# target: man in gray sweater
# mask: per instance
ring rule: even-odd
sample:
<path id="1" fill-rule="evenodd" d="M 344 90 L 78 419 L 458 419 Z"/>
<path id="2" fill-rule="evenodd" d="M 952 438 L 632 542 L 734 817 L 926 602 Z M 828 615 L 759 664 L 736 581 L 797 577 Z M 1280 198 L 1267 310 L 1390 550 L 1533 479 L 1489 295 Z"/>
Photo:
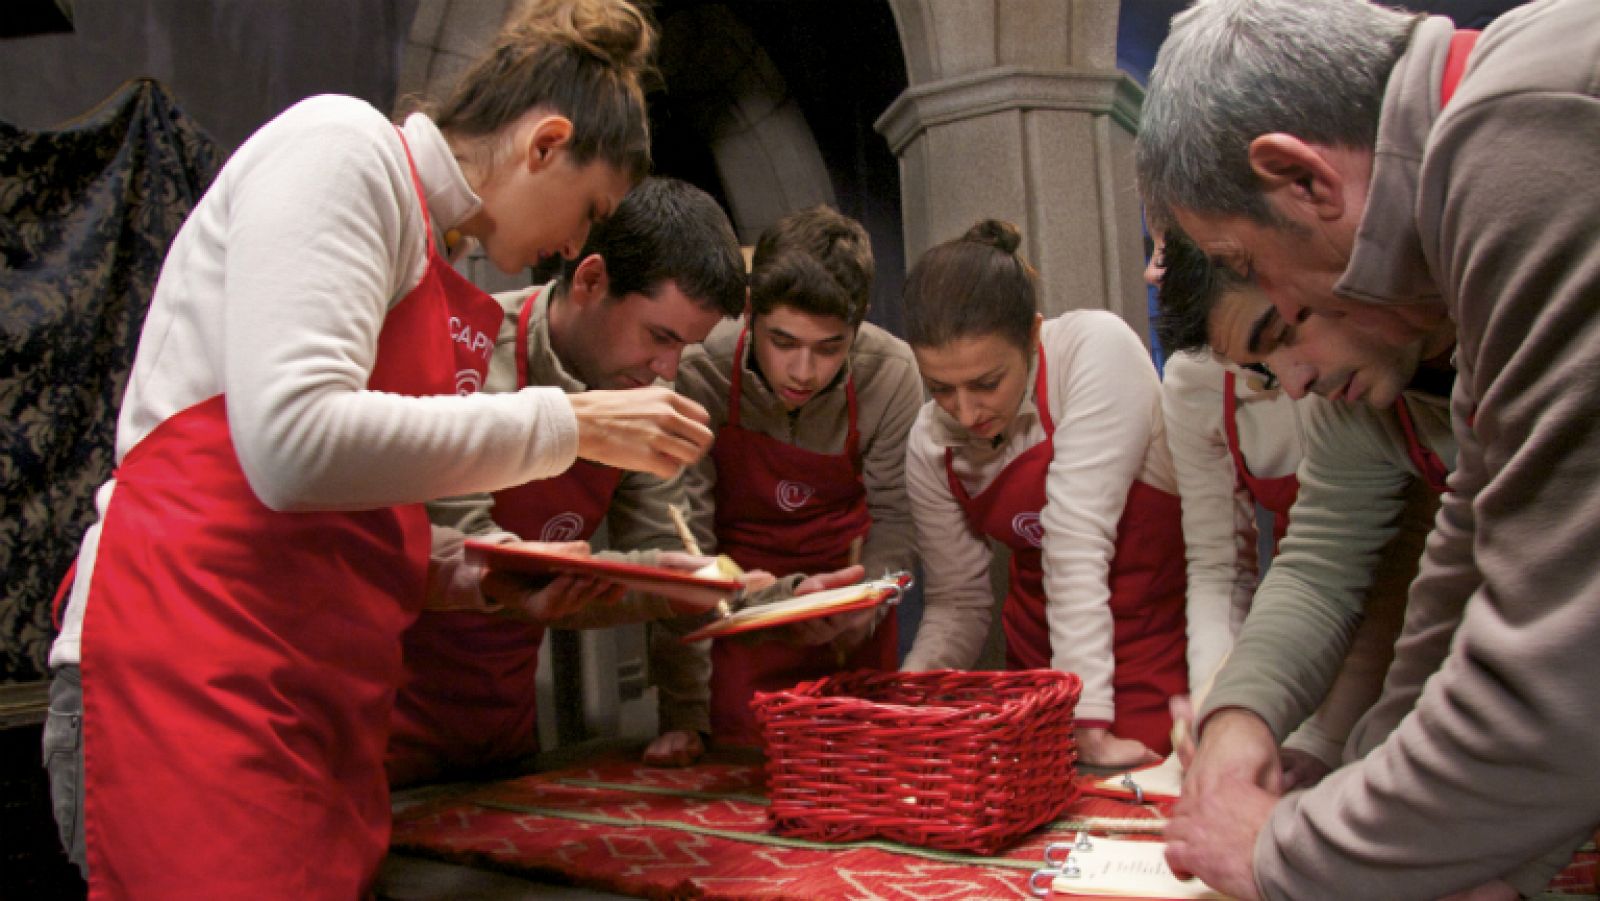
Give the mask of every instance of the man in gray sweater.
<path id="1" fill-rule="evenodd" d="M 1279 798 L 1272 734 L 1259 716 L 1237 708 L 1203 709 L 1200 745 L 1169 833 L 1169 860 L 1235 897 L 1436 897 L 1463 890 L 1494 898 L 1535 889 L 1600 819 L 1600 729 L 1600 516 L 1600 316 L 1600 247 L 1592 239 L 1600 198 L 1593 166 L 1600 133 L 1600 7 L 1590 0 L 1544 0 L 1505 14 L 1472 45 L 1444 19 L 1408 16 L 1357 0 L 1205 0 L 1176 19 L 1149 85 L 1138 149 L 1140 185 L 1157 218 L 1178 222 L 1214 259 L 1261 284 L 1287 324 L 1331 316 L 1399 343 L 1427 333 L 1448 315 L 1459 331 L 1451 419 L 1460 452 L 1411 599 L 1411 609 L 1462 609 L 1454 634 L 1408 618 L 1380 707 L 1412 709 L 1379 747 L 1309 791 Z"/>

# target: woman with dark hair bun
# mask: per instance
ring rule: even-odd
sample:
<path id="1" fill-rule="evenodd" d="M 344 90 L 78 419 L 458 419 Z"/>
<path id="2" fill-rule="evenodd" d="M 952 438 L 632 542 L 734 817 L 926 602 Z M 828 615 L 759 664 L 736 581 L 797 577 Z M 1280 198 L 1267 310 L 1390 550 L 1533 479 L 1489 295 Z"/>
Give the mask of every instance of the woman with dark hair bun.
<path id="1" fill-rule="evenodd" d="M 1105 311 L 1071 311 L 1045 322 L 1038 312 L 1034 271 L 1017 252 L 1021 235 L 1010 223 L 984 219 L 961 238 L 932 248 L 914 267 L 904 288 L 908 338 L 932 400 L 922 409 L 907 445 L 907 483 L 925 575 L 925 612 L 904 670 L 971 667 L 984 646 L 993 604 L 988 574 L 991 538 L 1011 548 L 1009 588 L 1002 613 L 1010 669 L 1056 668 L 1078 673 L 1085 685 L 1077 709 L 1077 742 L 1081 761 L 1106 767 L 1153 763 L 1171 750 L 1168 698 L 1186 692 L 1184 551 L 1173 470 L 1162 427 L 1159 381 L 1145 349 L 1127 324 Z"/>
<path id="2" fill-rule="evenodd" d="M 640 79 L 656 40 L 653 23 L 625 0 L 567 0 L 529 4 L 436 116 L 417 113 L 399 124 L 359 99 L 326 95 L 303 100 L 254 133 L 229 159 L 173 242 L 157 283 L 117 425 L 116 470 L 97 495 L 98 518 L 85 535 L 53 654 L 52 723 L 72 723 L 69 742 L 46 756 L 64 843 L 88 876 L 90 897 L 354 899 L 366 895 L 388 845 L 390 812 L 382 757 L 401 665 L 401 635 L 441 584 L 479 588 L 475 569 L 436 544 L 422 502 L 519 484 L 563 472 L 579 457 L 669 478 L 710 445 L 704 410 L 663 388 L 566 394 L 554 387 L 485 396 L 480 388 L 502 315 L 498 305 L 449 266 L 463 239 L 476 239 L 495 267 L 512 274 L 553 256 L 571 257 L 649 168 L 649 131 Z"/>

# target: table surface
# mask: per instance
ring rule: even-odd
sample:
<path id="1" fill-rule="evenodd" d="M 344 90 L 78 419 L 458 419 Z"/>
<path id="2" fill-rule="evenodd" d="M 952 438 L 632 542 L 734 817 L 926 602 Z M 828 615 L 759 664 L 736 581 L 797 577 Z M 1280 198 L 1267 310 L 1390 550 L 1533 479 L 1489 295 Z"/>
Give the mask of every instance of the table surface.
<path id="1" fill-rule="evenodd" d="M 1026 898 L 1026 880 L 1042 863 L 1043 845 L 1075 835 L 1073 817 L 1041 828 L 994 857 L 937 851 L 878 841 L 840 844 L 811 842 L 774 834 L 768 824 L 762 756 L 753 752 L 714 752 L 693 768 L 653 768 L 638 763 L 642 744 L 602 741 L 541 756 L 526 774 L 500 780 L 432 786 L 396 792 L 395 852 L 386 865 L 379 891 L 382 897 L 430 901 L 450 897 L 518 898 L 671 896 L 722 899 L 875 898 L 884 884 L 921 895 L 957 898 Z M 1121 824 L 1149 838 L 1159 827 L 1158 811 L 1094 798 L 1099 823 Z M 499 878 L 496 870 L 517 874 L 510 882 Z"/>
<path id="2" fill-rule="evenodd" d="M 693 768 L 663 769 L 639 765 L 640 743 L 613 740 L 581 744 L 539 756 L 505 778 L 422 787 L 395 792 L 396 848 L 386 861 L 377 890 L 378 898 L 430 901 L 471 897 L 495 901 L 562 898 L 602 901 L 643 895 L 717 898 L 878 898 L 882 880 L 904 893 L 955 898 L 1027 898 L 1025 884 L 1046 843 L 1070 838 L 1079 827 L 1100 834 L 1151 837 L 1159 831 L 1160 809 L 1095 798 L 1078 801 L 1058 820 L 990 859 L 872 843 L 824 847 L 776 836 L 766 827 L 761 756 L 753 752 L 715 752 Z M 1537 896 L 1546 901 L 1592 900 L 1597 853 L 1589 848 L 1573 865 L 1563 892 Z M 846 872 L 855 882 L 810 882 L 781 887 L 781 877 L 807 868 Z M 941 891 L 921 891 L 907 879 L 923 879 Z M 683 871 L 663 882 L 651 868 Z M 1108 773 L 1082 768 L 1091 779 Z M 611 856 L 594 852 L 605 845 Z"/>

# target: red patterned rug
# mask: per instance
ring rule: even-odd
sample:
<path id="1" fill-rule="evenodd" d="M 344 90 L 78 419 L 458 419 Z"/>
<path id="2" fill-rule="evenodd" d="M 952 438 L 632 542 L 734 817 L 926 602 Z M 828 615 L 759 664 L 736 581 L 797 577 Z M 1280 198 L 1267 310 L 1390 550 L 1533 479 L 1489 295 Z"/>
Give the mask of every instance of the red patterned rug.
<path id="1" fill-rule="evenodd" d="M 1044 846 L 1084 828 L 1107 834 L 1158 834 L 1161 821 L 1158 810 L 1105 799 L 1082 799 L 1064 818 L 993 858 L 926 850 L 887 842 L 823 844 L 768 834 L 762 769 L 756 765 L 709 763 L 685 769 L 653 769 L 629 759 L 608 758 L 590 765 L 494 783 L 397 813 L 392 843 L 396 851 L 649 898 L 674 899 L 1011 899 L 1027 897 L 1026 880 L 1041 864 Z"/>
<path id="2" fill-rule="evenodd" d="M 591 764 L 474 787 L 406 809 L 396 815 L 392 844 L 395 851 L 623 894 L 662 899 L 934 899 L 1026 899 L 1028 878 L 1041 864 L 1044 846 L 1083 829 L 1114 836 L 1158 836 L 1163 820 L 1159 808 L 1094 797 L 1080 798 L 1059 821 L 1026 837 L 997 857 L 984 857 L 927 850 L 888 842 L 822 844 L 768 834 L 762 768 L 748 763 L 705 763 L 685 770 L 646 767 L 631 757 L 608 756 Z M 1552 885 L 1550 890 L 1578 894 L 1596 892 L 1596 855 L 1591 845 Z"/>

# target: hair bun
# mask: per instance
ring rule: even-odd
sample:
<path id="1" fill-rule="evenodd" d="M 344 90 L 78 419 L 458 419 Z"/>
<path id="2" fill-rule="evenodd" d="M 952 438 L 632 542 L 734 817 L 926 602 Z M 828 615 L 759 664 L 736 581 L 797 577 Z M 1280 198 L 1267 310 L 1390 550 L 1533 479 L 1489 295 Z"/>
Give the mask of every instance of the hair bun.
<path id="1" fill-rule="evenodd" d="M 620 70 L 638 73 L 651 68 L 657 31 L 645 12 L 629 0 L 534 0 L 525 6 L 513 27 L 520 32 L 542 35 L 545 39 L 569 44 Z"/>
<path id="2" fill-rule="evenodd" d="M 1021 235 L 1019 229 L 1011 223 L 995 219 L 985 219 L 978 222 L 964 234 L 962 240 L 991 246 L 1009 254 L 1015 254 L 1021 242 Z"/>

